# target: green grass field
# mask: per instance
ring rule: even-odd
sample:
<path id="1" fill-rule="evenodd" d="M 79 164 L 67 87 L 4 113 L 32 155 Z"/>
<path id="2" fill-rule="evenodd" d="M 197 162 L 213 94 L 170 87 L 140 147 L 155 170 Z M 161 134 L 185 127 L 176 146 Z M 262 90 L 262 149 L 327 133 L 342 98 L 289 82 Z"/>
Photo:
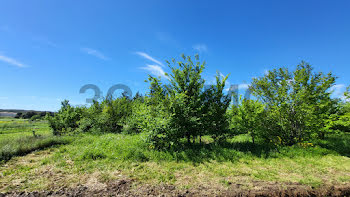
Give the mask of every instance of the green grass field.
<path id="1" fill-rule="evenodd" d="M 0 163 L 10 159 L 14 156 L 19 156 L 24 155 L 33 151 L 46 148 L 52 146 L 56 144 L 62 144 L 67 143 L 67 138 L 62 138 L 54 137 L 51 132 L 46 121 L 33 121 L 20 119 L 6 118 L 2 118 L 0 121 Z"/>
<path id="2" fill-rule="evenodd" d="M 139 183 L 152 185 L 167 184 L 184 189 L 194 188 L 202 186 L 219 190 L 238 183 L 247 188 L 252 187 L 251 182 L 260 181 L 284 183 L 296 183 L 316 187 L 327 185 L 344 184 L 350 182 L 350 135 L 343 134 L 329 136 L 324 140 L 320 140 L 309 144 L 277 148 L 253 144 L 248 136 L 240 135 L 219 146 L 212 143 L 196 144 L 189 148 L 180 148 L 169 151 L 158 151 L 149 148 L 143 139 L 143 134 L 134 135 L 114 134 L 82 134 L 73 136 L 53 137 L 45 121 L 31 122 L 26 120 L 0 119 L 0 146 L 2 163 L 0 169 L 0 192 L 27 190 L 26 191 L 55 189 L 63 187 L 72 187 L 94 181 L 100 183 L 104 183 L 126 177 L 135 180 Z M 38 128 L 35 137 L 32 132 L 33 127 Z M 205 138 L 206 143 L 212 139 Z"/>

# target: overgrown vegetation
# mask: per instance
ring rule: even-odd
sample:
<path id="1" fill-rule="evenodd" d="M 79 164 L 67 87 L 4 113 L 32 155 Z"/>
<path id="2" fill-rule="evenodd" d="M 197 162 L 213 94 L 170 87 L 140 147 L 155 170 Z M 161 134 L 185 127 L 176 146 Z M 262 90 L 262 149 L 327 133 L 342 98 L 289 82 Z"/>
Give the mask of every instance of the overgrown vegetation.
<path id="1" fill-rule="evenodd" d="M 19 111 L 14 118 L 23 119 L 29 119 L 33 120 L 44 119 L 44 117 L 48 115 L 49 116 L 53 116 L 54 113 L 53 112 L 39 111 L 29 111 L 21 110 L 23 111 L 19 110 L 8 110 L 11 111 Z"/>
<path id="2" fill-rule="evenodd" d="M 90 184 L 92 179 L 94 184 L 108 183 L 128 177 L 142 184 L 153 185 L 171 184 L 179 188 L 205 188 L 217 190 L 230 187 L 230 185 L 240 184 L 244 188 L 249 189 L 252 183 L 262 181 L 278 182 L 282 185 L 286 183 L 294 183 L 318 187 L 323 185 L 342 184 L 350 182 L 350 161 L 349 157 L 350 139 L 349 134 L 328 134 L 325 139 L 316 141 L 311 145 L 306 144 L 280 147 L 279 150 L 275 147 L 252 142 L 250 136 L 246 134 L 238 135 L 224 143 L 215 144 L 211 138 L 204 136 L 201 145 L 198 141 L 189 147 L 184 144 L 176 150 L 158 150 L 150 149 L 148 143 L 144 140 L 145 133 L 131 135 L 110 133 L 98 134 L 83 133 L 74 136 L 74 141 L 68 144 L 59 146 L 22 157 L 15 158 L 4 165 L 0 167 L 0 192 L 17 190 L 36 191 L 59 189 L 63 187 L 74 187 L 78 184 Z"/>
<path id="3" fill-rule="evenodd" d="M 21 137 L 14 140 L 11 139 L 7 140 L 2 140 L 0 143 L 1 150 L 0 153 L 0 162 L 8 160 L 15 156 L 22 156 L 27 154 L 33 151 L 42 149 L 56 145 L 66 144 L 70 142 L 72 140 L 66 137 L 62 138 L 63 137 L 45 136 L 27 136 L 25 137 Z"/>
<path id="4" fill-rule="evenodd" d="M 263 77 L 254 79 L 251 86 L 252 93 L 266 106 L 263 120 L 259 122 L 262 127 L 258 135 L 267 141 L 273 141 L 280 140 L 280 144 L 290 145 L 315 139 L 318 137 L 324 137 L 325 131 L 325 124 L 330 115 L 335 112 L 333 103 L 336 102 L 331 99 L 329 90 L 335 83 L 335 78 L 330 72 L 325 76 L 322 72 L 314 73 L 312 68 L 309 64 L 302 62 L 294 71 L 290 71 L 286 68 L 275 69 L 269 72 Z"/>
<path id="5" fill-rule="evenodd" d="M 250 99 L 241 99 L 237 105 L 230 101 L 233 95 L 224 92 L 227 76 L 222 77 L 218 72 L 216 79 L 216 83 L 205 89 L 202 74 L 205 67 L 205 62 L 200 62 L 198 56 L 193 59 L 182 55 L 181 61 L 174 60 L 167 62 L 171 72 L 166 74 L 169 84 L 163 84 L 165 80 L 150 76 L 147 81 L 150 85 L 148 94 L 144 96 L 138 95 L 131 99 L 125 95 L 119 98 L 107 98 L 100 102 L 95 102 L 91 107 L 75 107 L 64 101 L 60 110 L 54 117 L 47 117 L 55 135 L 86 132 L 99 133 L 143 133 L 150 148 L 161 149 L 171 149 L 185 145 L 189 147 L 197 142 L 201 143 L 204 135 L 212 138 L 214 144 L 224 143 L 234 136 L 240 134 L 248 134 L 252 137 L 253 143 L 257 141 L 268 146 L 273 145 L 278 146 L 300 144 L 307 143 L 317 139 L 323 139 L 327 133 L 342 132 L 349 132 L 349 102 L 331 98 L 331 89 L 336 81 L 336 77 L 331 73 L 326 74 L 314 71 L 311 65 L 302 62 L 292 71 L 286 68 L 273 69 L 261 77 L 253 79 L 249 88 L 255 98 Z M 346 92 L 347 99 L 350 96 Z"/>
<path id="6" fill-rule="evenodd" d="M 68 137 L 56 137 L 49 133 L 48 129 L 49 129 L 46 121 L 42 121 L 22 120 L 8 118 L 6 119 L 0 119 L 0 163 L 8 160 L 15 156 L 21 156 L 29 153 L 33 151 L 42 149 L 56 145 L 69 143 L 72 139 Z"/>
<path id="7" fill-rule="evenodd" d="M 276 181 L 280 183 L 290 182 L 315 186 L 341 184 L 350 182 L 350 135 L 349 115 L 350 117 L 349 87 L 342 100 L 331 97 L 331 87 L 336 83 L 336 77 L 329 73 L 314 72 L 311 66 L 303 62 L 293 70 L 283 68 L 272 70 L 263 76 L 253 80 L 249 90 L 253 93 L 252 99 L 240 98 L 236 104 L 231 99 L 234 95 L 227 94 L 225 84 L 229 76 L 223 76 L 218 72 L 215 83 L 206 88 L 202 75 L 205 65 L 199 59 L 182 56 L 181 61 L 172 60 L 168 64 L 171 72 L 167 74 L 166 80 L 152 76 L 148 76 L 149 90 L 146 95 L 137 94 L 132 99 L 126 95 L 116 98 L 108 97 L 89 106 L 71 106 L 68 101 L 63 101 L 61 109 L 53 116 L 47 115 L 46 120 L 28 119 L 0 119 L 0 161 L 4 162 L 14 156 L 24 155 L 32 151 L 48 148 L 48 150 L 38 151 L 23 157 L 13 158 L 0 168 L 0 191 L 55 189 L 89 182 L 97 174 L 98 180 L 92 180 L 93 184 L 118 179 L 124 176 L 152 185 L 163 183 L 186 189 L 206 185 L 215 190 L 219 190 L 235 182 L 247 188 L 251 187 L 252 181 Z"/>

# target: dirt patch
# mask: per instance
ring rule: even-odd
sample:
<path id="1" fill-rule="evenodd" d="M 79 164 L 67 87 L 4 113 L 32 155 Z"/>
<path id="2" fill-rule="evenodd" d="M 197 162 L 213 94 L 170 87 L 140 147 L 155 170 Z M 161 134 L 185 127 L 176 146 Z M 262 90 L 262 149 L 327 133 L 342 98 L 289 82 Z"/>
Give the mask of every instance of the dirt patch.
<path id="1" fill-rule="evenodd" d="M 154 186 L 143 184 L 138 184 L 134 181 L 129 179 L 121 179 L 123 180 L 111 181 L 97 187 L 91 184 L 85 185 L 80 185 L 74 188 L 63 188 L 56 191 L 45 191 L 23 192 L 12 192 L 0 194 L 0 196 L 8 196 L 10 197 L 15 196 L 28 197 L 55 196 L 59 197 L 66 196 L 142 196 L 233 196 L 272 197 L 276 196 L 285 197 L 292 197 L 296 196 L 300 197 L 305 196 L 350 196 L 350 184 L 335 186 L 325 186 L 316 189 L 305 185 L 292 183 L 282 185 L 276 182 L 268 182 L 258 181 L 252 182 L 251 186 L 247 187 L 239 184 L 230 184 L 227 188 L 216 191 L 211 188 L 200 187 L 187 190 L 181 190 L 171 185 L 160 185 Z"/>
<path id="2" fill-rule="evenodd" d="M 350 196 L 350 184 L 346 185 L 332 186 L 323 186 L 319 188 L 312 188 L 312 187 L 296 183 L 290 183 L 281 185 L 280 183 L 274 182 L 270 182 L 254 181 L 252 189 L 244 189 L 238 184 L 232 186 L 225 192 L 220 195 L 225 196 L 254 196 L 252 197 L 261 196 L 266 196 L 270 197 L 271 196 L 292 197 L 296 196 L 300 197 L 305 196 L 309 197 L 310 196 Z"/>
<path id="3" fill-rule="evenodd" d="M 0 194 L 0 196 L 10 196 L 8 197 L 15 196 L 28 197 L 55 196 L 59 197 L 64 196 L 124 196 L 128 194 L 130 190 L 132 181 L 128 180 L 121 180 L 117 181 L 108 183 L 105 187 L 96 187 L 92 186 L 80 185 L 74 188 L 63 188 L 56 191 L 45 191 L 23 192 L 10 192 L 2 194 Z"/>

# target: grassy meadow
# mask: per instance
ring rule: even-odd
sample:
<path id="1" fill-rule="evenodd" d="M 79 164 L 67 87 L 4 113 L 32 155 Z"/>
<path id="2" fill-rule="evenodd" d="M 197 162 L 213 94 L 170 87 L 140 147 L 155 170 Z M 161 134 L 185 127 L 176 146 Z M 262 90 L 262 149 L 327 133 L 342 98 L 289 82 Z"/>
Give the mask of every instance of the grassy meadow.
<path id="1" fill-rule="evenodd" d="M 46 121 L 41 120 L 39 121 L 32 121 L 24 119 L 4 118 L 0 118 L 0 162 L 3 162 L 15 156 L 25 155 L 26 154 L 36 150 L 41 149 L 58 144 L 67 143 L 67 139 L 53 136 Z"/>
<path id="2" fill-rule="evenodd" d="M 123 178 L 131 179 L 140 184 L 158 185 L 163 184 L 173 185 L 177 188 L 186 189 L 202 187 L 214 190 L 221 190 L 229 187 L 233 184 L 239 184 L 248 189 L 253 187 L 252 182 L 256 181 L 286 183 L 296 183 L 317 188 L 326 185 L 345 184 L 350 182 L 350 134 L 333 134 L 322 140 L 287 147 L 263 146 L 258 143 L 253 144 L 251 138 L 247 135 L 239 135 L 219 145 L 214 145 L 211 138 L 203 137 L 204 144 L 195 143 L 190 147 L 179 147 L 175 150 L 171 149 L 165 151 L 150 149 L 143 139 L 145 137 L 143 133 L 132 135 L 107 133 L 103 134 L 82 133 L 74 135 L 61 137 L 52 135 L 47 123 L 43 121 L 32 122 L 27 120 L 7 119 L 0 119 L 0 149 L 1 153 L 0 180 L 0 192 L 21 191 L 53 190 L 64 187 L 74 187 L 81 184 L 102 184 Z M 35 137 L 32 128 L 36 128 Z"/>

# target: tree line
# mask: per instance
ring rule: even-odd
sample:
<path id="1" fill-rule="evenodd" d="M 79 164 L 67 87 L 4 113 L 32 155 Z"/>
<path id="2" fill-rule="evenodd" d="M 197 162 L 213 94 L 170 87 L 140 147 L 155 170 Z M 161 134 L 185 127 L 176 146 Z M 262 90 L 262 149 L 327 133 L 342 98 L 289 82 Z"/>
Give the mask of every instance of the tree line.
<path id="1" fill-rule="evenodd" d="M 238 134 L 250 134 L 253 143 L 259 142 L 282 145 L 291 145 L 308 142 L 315 139 L 324 138 L 328 133 L 345 132 L 350 132 L 350 118 L 349 87 L 343 100 L 331 97 L 331 89 L 335 84 L 337 78 L 331 73 L 315 72 L 312 66 L 302 61 L 294 70 L 283 68 L 270 70 L 263 76 L 254 79 L 249 87 L 253 97 L 248 99 L 240 97 L 238 104 L 232 101 L 232 95 L 225 92 L 225 84 L 228 78 L 217 73 L 215 83 L 208 88 L 204 88 L 205 81 L 202 75 L 206 62 L 200 62 L 197 54 L 193 60 L 190 56 L 182 55 L 181 60 L 166 61 L 170 70 L 166 75 L 169 85 L 164 85 L 160 77 L 149 76 L 146 81 L 149 85 L 149 92 L 145 95 L 136 94 L 132 99 L 124 95 L 118 98 L 107 97 L 101 101 L 96 101 L 90 106 L 71 106 L 68 101 L 62 102 L 61 109 L 53 116 L 47 117 L 54 134 L 60 135 L 84 132 L 99 133 L 108 132 L 133 134 L 142 132 L 146 134 L 146 140 L 152 148 L 161 149 L 175 147 L 180 144 L 202 143 L 202 136 L 208 136 L 216 143 L 220 143 Z"/>
<path id="2" fill-rule="evenodd" d="M 54 114 L 53 112 L 43 111 L 21 111 L 17 112 L 15 116 L 14 117 L 14 118 L 21 119 L 25 119 L 38 120 L 43 119 L 47 116 L 53 116 Z"/>

